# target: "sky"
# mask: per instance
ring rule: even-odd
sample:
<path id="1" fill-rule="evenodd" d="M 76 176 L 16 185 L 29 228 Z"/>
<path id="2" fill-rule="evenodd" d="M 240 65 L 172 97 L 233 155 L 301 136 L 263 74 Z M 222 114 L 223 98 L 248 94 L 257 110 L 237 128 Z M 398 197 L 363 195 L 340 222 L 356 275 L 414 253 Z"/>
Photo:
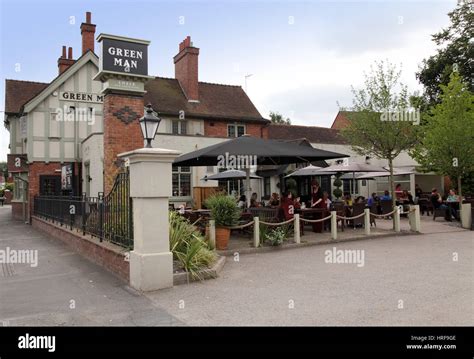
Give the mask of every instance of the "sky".
<path id="1" fill-rule="evenodd" d="M 81 47 L 80 25 L 84 20 L 86 11 L 92 11 L 92 22 L 97 25 L 96 34 L 106 33 L 150 40 L 149 55 L 149 75 L 174 77 L 173 57 L 178 51 L 178 44 L 189 34 L 195 46 L 200 48 L 199 63 L 199 80 L 214 83 L 241 85 L 265 119 L 271 110 L 291 119 L 292 124 L 330 127 L 340 106 L 350 107 L 352 103 L 351 85 L 358 89 L 363 85 L 364 75 L 375 61 L 387 60 L 402 67 L 402 81 L 411 92 L 423 89 L 414 76 L 423 60 L 436 52 L 436 47 L 430 36 L 449 24 L 448 12 L 455 8 L 457 0 L 401 1 L 350 1 L 215 1 L 139 1 L 123 0 L 97 1 L 0 0 L 0 110 L 3 117 L 5 79 L 12 79 L 48 82 L 57 76 L 57 61 L 63 45 L 72 46 L 75 59 L 80 55 Z M 5 161 L 9 142 L 8 131 L 2 126 L 0 130 L 0 161 Z"/>

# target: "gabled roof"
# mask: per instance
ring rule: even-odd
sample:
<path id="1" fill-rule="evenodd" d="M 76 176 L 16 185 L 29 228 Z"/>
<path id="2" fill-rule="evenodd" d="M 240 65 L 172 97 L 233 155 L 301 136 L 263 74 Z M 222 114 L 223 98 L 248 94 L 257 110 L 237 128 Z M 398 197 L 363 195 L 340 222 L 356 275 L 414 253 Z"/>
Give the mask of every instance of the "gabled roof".
<path id="1" fill-rule="evenodd" d="M 57 88 L 61 84 L 69 78 L 88 61 L 92 61 L 98 67 L 98 57 L 91 51 L 87 51 L 72 65 L 65 71 L 59 75 L 49 83 L 45 83 L 28 81 L 13 80 L 7 79 L 5 87 L 5 114 L 21 114 L 27 104 L 30 108 L 25 111 L 28 111 L 33 107 L 34 107 Z"/>
<path id="2" fill-rule="evenodd" d="M 338 130 L 330 128 L 313 126 L 284 125 L 271 124 L 268 128 L 268 135 L 270 139 L 285 140 L 292 140 L 305 139 L 312 143 L 337 144 L 348 144 L 340 134 Z"/>
<path id="3" fill-rule="evenodd" d="M 202 82 L 199 82 L 199 102 L 189 102 L 185 96 L 181 87 L 177 79 L 169 78 L 157 77 L 146 83 L 145 88 L 147 92 L 145 95 L 145 103 L 150 102 L 155 110 L 160 114 L 178 116 L 180 111 L 184 111 L 185 116 L 221 120 L 258 121 L 268 122 L 268 120 L 264 119 L 255 107 L 247 95 L 240 86 L 225 85 Z"/>
<path id="4" fill-rule="evenodd" d="M 349 124 L 350 118 L 353 113 L 357 113 L 354 111 L 339 111 L 331 126 L 331 129 L 335 129 L 339 130 L 344 128 L 345 127 Z"/>
<path id="5" fill-rule="evenodd" d="M 46 83 L 6 79 L 5 82 L 5 114 L 17 114 L 21 112 L 21 109 L 24 104 L 33 98 L 46 88 L 50 84 Z"/>
<path id="6" fill-rule="evenodd" d="M 25 103 L 23 107 L 25 112 L 29 112 L 54 91 L 63 83 L 71 77 L 85 64 L 90 61 L 98 67 L 99 66 L 97 54 L 89 50 L 76 60 L 70 67 L 60 74 L 54 79 L 51 82 L 44 90 L 39 93 L 33 98 Z"/>

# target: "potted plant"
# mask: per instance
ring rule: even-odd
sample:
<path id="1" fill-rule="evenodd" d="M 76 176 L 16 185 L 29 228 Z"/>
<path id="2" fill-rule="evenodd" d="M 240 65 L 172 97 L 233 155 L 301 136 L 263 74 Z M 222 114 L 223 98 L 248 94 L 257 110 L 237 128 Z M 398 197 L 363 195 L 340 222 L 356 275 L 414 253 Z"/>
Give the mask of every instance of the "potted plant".
<path id="1" fill-rule="evenodd" d="M 336 198 L 335 202 L 338 202 L 341 197 L 342 197 L 343 193 L 341 189 L 340 188 L 343 184 L 340 178 L 338 177 L 334 180 L 333 184 L 336 188 L 333 190 L 333 194 Z"/>
<path id="2" fill-rule="evenodd" d="M 229 196 L 220 194 L 216 194 L 208 198 L 205 203 L 206 207 L 211 210 L 210 217 L 215 221 L 216 229 L 216 249 L 220 250 L 227 249 L 228 243 L 230 236 L 230 230 L 228 227 L 234 226 L 237 224 L 241 214 L 241 210 L 237 206 L 235 200 Z"/>

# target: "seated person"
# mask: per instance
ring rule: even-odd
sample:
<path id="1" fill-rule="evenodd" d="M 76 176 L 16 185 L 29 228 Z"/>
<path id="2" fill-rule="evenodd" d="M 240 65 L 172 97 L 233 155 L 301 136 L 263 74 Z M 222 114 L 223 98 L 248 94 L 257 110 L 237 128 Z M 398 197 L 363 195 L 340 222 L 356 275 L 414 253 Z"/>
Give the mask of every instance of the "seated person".
<path id="1" fill-rule="evenodd" d="M 380 199 L 382 201 L 388 201 L 392 200 L 392 196 L 391 198 L 390 194 L 388 190 L 386 190 L 385 189 L 384 194 Z"/>
<path id="2" fill-rule="evenodd" d="M 453 221 L 452 220 L 451 216 L 455 218 L 456 218 L 456 211 L 452 208 L 442 203 L 442 198 L 440 194 L 438 192 L 436 188 L 433 188 L 431 193 L 430 200 L 432 204 L 434 209 L 438 209 L 445 210 L 445 220 L 449 221 Z"/>
<path id="3" fill-rule="evenodd" d="M 279 195 L 276 193 L 272 193 L 269 203 L 270 206 L 279 206 L 280 202 Z"/>
<path id="4" fill-rule="evenodd" d="M 400 199 L 409 204 L 414 204 L 413 196 L 406 190 L 404 190 Z"/>
<path id="5" fill-rule="evenodd" d="M 294 205 L 295 209 L 300 209 L 301 207 L 301 201 L 300 197 L 296 197 L 294 201 Z"/>
<path id="6" fill-rule="evenodd" d="M 365 197 L 361 196 L 359 196 L 355 199 L 355 203 L 364 203 L 365 201 Z"/>
<path id="7" fill-rule="evenodd" d="M 460 202 L 460 198 L 459 197 L 454 189 L 450 189 L 449 194 L 447 198 L 447 202 Z"/>
<path id="8" fill-rule="evenodd" d="M 329 199 L 329 195 L 328 192 L 325 191 L 324 190 L 322 199 L 320 203 L 320 208 L 324 208 L 330 210 L 331 205 L 332 201 Z"/>
<path id="9" fill-rule="evenodd" d="M 250 207 L 252 208 L 256 207 L 260 207 L 260 203 L 257 200 L 257 193 L 253 193 L 250 200 Z"/>
<path id="10" fill-rule="evenodd" d="M 247 196 L 244 195 L 240 196 L 237 206 L 242 209 L 244 209 L 246 206 L 246 197 Z"/>
<path id="11" fill-rule="evenodd" d="M 353 203 L 352 199 L 349 193 L 345 193 L 344 197 L 344 201 L 347 206 L 351 206 Z"/>
<path id="12" fill-rule="evenodd" d="M 415 186 L 415 197 L 420 198 L 423 192 L 421 188 L 417 183 Z"/>
<path id="13" fill-rule="evenodd" d="M 284 215 L 285 220 L 288 220 L 294 217 L 294 209 L 295 209 L 293 197 L 291 191 L 286 191 L 288 192 L 283 193 L 282 197 L 280 202 L 281 202 L 280 208 L 282 208 Z"/>
<path id="14" fill-rule="evenodd" d="M 403 193 L 403 191 L 401 187 L 401 184 L 397 184 L 395 188 L 395 197 L 398 199 L 402 197 Z"/>
<path id="15" fill-rule="evenodd" d="M 379 199 L 375 192 L 373 193 L 372 193 L 367 202 L 367 204 L 370 208 L 373 205 L 377 204 L 379 201 Z"/>

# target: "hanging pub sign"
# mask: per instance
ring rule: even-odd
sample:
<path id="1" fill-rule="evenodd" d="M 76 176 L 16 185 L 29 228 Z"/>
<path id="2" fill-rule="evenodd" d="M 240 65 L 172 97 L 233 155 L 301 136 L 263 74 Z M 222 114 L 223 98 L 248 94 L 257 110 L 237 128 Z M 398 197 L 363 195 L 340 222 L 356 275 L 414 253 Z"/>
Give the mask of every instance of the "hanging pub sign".
<path id="1" fill-rule="evenodd" d="M 148 73 L 148 49 L 149 41 L 129 38 L 112 35 L 102 34 L 97 37 L 102 46 L 102 48 L 100 55 L 100 71 L 104 73 L 109 73 L 131 75 L 147 77 Z"/>
<path id="2" fill-rule="evenodd" d="M 72 190 L 73 172 L 73 164 L 66 164 L 61 166 L 61 189 L 64 190 Z"/>

